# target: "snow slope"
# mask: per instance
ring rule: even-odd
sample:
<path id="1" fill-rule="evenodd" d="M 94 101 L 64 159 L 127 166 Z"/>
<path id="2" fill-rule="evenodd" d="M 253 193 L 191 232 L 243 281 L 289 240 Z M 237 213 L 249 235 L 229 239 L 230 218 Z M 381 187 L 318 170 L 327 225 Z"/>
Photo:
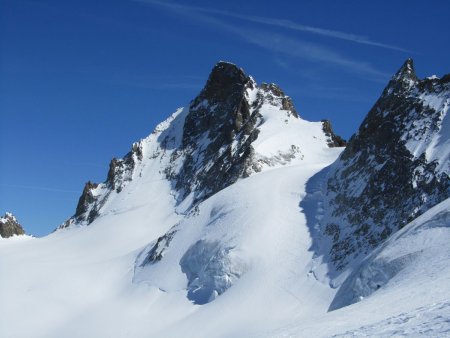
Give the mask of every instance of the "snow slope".
<path id="1" fill-rule="evenodd" d="M 140 203 L 121 210 L 111 204 L 111 211 L 98 219 L 90 226 L 59 231 L 43 238 L 13 243 L 0 241 L 0 299 L 1 336 L 34 337 L 74 337 L 123 336 L 192 337 L 247 336 L 275 328 L 298 316 L 325 312 L 335 291 L 317 282 L 307 272 L 312 253 L 307 251 L 311 244 L 304 218 L 298 206 L 306 180 L 315 172 L 335 159 L 341 149 L 331 148 L 323 154 L 322 162 L 310 164 L 300 163 L 263 172 L 230 186 L 199 205 L 198 215 L 185 218 L 179 224 L 181 233 L 174 240 L 161 265 L 155 265 L 143 274 L 134 275 L 136 257 L 151 238 L 155 238 L 178 222 L 180 216 L 169 212 L 171 202 L 163 198 L 170 193 L 161 181 L 152 181 L 143 190 L 153 187 L 160 194 L 148 195 L 135 190 Z M 178 263 L 190 244 L 198 240 L 217 241 L 231 249 L 233 263 L 238 256 L 244 272 L 236 284 L 213 302 L 201 306 L 192 304 L 186 296 L 187 279 Z M 133 185 L 129 184 L 124 190 L 125 196 L 131 196 Z"/>
<path id="2" fill-rule="evenodd" d="M 448 215 L 450 200 L 443 202 L 406 227 L 364 262 L 359 271 L 363 271 L 381 256 L 394 260 L 417 250 L 421 254 L 398 272 L 379 289 L 356 304 L 327 313 L 337 291 L 317 280 L 309 270 L 314 253 L 309 250 L 312 244 L 305 217 L 298 204 L 304 194 L 304 186 L 309 177 L 335 159 L 341 149 L 327 149 L 321 162 L 313 164 L 298 163 L 262 172 L 229 187 L 199 205 L 198 214 L 186 218 L 165 212 L 171 202 L 161 198 L 162 194 L 147 200 L 153 207 L 148 208 L 136 206 L 103 216 L 90 226 L 59 231 L 44 238 L 30 238 L 20 241 L 0 240 L 0 319 L 0 337 L 180 337 L 294 337 L 365 336 L 450 336 L 450 323 L 447 318 L 450 310 L 450 271 L 447 265 L 450 254 L 447 244 L 450 238 Z M 189 245 L 199 239 L 212 242 L 217 241 L 231 249 L 233 261 L 237 257 L 243 273 L 233 286 L 212 302 L 204 305 L 195 305 L 186 297 L 188 280 L 178 263 Z M 143 252 L 149 238 L 155 238 L 178 222 L 182 227 L 161 264 L 135 274 L 136 257 Z M 153 181 L 154 186 L 164 193 L 164 181 Z"/>

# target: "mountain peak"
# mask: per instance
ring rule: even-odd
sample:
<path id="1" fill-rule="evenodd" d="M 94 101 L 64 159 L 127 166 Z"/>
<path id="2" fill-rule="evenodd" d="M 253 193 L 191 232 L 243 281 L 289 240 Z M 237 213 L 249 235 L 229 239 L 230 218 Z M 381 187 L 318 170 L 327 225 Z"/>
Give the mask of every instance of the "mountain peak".
<path id="1" fill-rule="evenodd" d="M 418 79 L 415 73 L 413 58 L 408 58 L 396 73 L 393 78 L 393 80 L 398 81 L 400 81 L 410 83 L 411 81 L 416 82 Z"/>
<path id="2" fill-rule="evenodd" d="M 160 172 L 165 179 L 169 180 L 180 212 L 184 212 L 240 179 L 261 171 L 263 168 L 287 164 L 292 161 L 316 156 L 316 152 L 309 150 L 312 141 L 320 150 L 326 145 L 332 147 L 345 145 L 332 131 L 330 123 L 313 123 L 304 131 L 306 121 L 301 120 L 290 97 L 286 95 L 280 87 L 274 83 L 258 85 L 254 79 L 233 63 L 219 61 L 213 68 L 204 87 L 198 96 L 191 101 L 189 107 L 180 109 L 168 119 L 159 125 L 149 137 L 133 145 L 132 149 L 123 159 L 112 159 L 106 182 L 98 184 L 88 181 L 78 202 L 75 214 L 59 227 L 64 228 L 74 225 L 89 225 L 103 212 L 107 202 L 122 191 L 128 184 L 142 175 L 142 169 L 146 162 L 159 159 Z"/>
<path id="3" fill-rule="evenodd" d="M 412 58 L 408 59 L 391 80 L 381 96 L 364 119 L 358 131 L 350 140 L 347 146 L 334 166 L 334 172 L 329 174 L 328 187 L 327 215 L 323 228 L 333 239 L 333 244 L 329 252 L 332 261 L 338 269 L 343 269 L 349 261 L 356 257 L 355 252 L 366 253 L 428 209 L 450 197 L 450 152 L 448 148 L 449 134 L 447 124 L 450 95 L 450 86 L 438 79 L 420 80 L 415 76 Z"/>
<path id="4" fill-rule="evenodd" d="M 245 75 L 245 73 L 242 68 L 239 67 L 235 64 L 231 62 L 221 60 L 214 66 L 211 73 L 222 73 L 227 74 L 230 76 L 241 73 Z"/>
<path id="5" fill-rule="evenodd" d="M 200 96 L 209 100 L 218 101 L 226 100 L 231 95 L 237 92 L 241 92 L 244 86 L 250 81 L 250 77 L 246 75 L 242 68 L 237 67 L 235 64 L 228 62 L 220 61 L 213 67 L 206 84 Z"/>

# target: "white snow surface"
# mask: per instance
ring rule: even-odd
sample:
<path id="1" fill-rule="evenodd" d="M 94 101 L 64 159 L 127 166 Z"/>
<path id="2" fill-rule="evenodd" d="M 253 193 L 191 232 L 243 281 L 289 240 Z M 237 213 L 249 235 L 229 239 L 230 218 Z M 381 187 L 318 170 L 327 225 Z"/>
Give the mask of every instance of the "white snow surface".
<path id="1" fill-rule="evenodd" d="M 425 231 L 411 231 L 450 207 L 449 201 L 431 210 L 415 223 L 405 227 L 410 240 L 394 240 L 384 248 L 400 256 L 402 250 L 411 251 L 419 243 L 424 252 L 424 259 L 413 261 L 379 289 L 369 295 L 362 301 L 332 312 L 327 312 L 338 291 L 311 274 L 311 263 L 314 258 L 311 235 L 300 202 L 305 195 L 305 183 L 315 174 L 336 160 L 342 149 L 327 147 L 321 124 L 289 117 L 286 111 L 273 109 L 268 105 L 261 109 L 264 121 L 254 148 L 261 158 L 271 159 L 292 150 L 296 155 L 288 161 L 275 161 L 260 172 L 239 181 L 209 198 L 188 214 L 178 213 L 170 182 L 165 179 L 161 169 L 169 160 L 172 148 L 179 144 L 186 110 L 180 109 L 166 121 L 159 125 L 149 137 L 141 141 L 144 159 L 134 168 L 132 180 L 125 185 L 120 193 L 113 192 L 100 211 L 100 216 L 88 227 L 73 227 L 57 231 L 43 238 L 0 241 L 0 337 L 325 337 L 342 334 L 346 336 L 382 335 L 450 336 L 450 269 L 444 264 L 450 257 L 450 250 L 426 251 L 428 247 L 450 241 L 449 225 Z M 188 276 L 181 268 L 186 267 L 208 281 L 212 273 L 218 273 L 212 281 L 222 288 L 220 293 L 211 293 L 208 304 L 196 305 L 188 297 Z M 145 255 L 158 238 L 171 231 L 176 231 L 161 260 L 154 264 L 142 266 Z M 173 135 L 173 147 L 162 148 L 158 141 L 162 133 Z M 203 267 L 197 265 L 211 250 L 220 260 L 212 260 Z M 440 253 L 434 264 L 427 264 L 426 253 Z"/>

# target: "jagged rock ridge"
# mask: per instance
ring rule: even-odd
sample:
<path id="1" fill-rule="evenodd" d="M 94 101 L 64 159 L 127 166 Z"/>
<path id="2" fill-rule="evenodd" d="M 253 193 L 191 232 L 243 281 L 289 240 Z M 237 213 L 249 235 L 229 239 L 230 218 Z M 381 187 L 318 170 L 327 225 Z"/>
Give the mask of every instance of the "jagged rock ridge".
<path id="1" fill-rule="evenodd" d="M 125 185 L 132 180 L 132 177 L 136 164 L 142 160 L 142 141 L 133 144 L 130 152 L 122 159 L 113 158 L 110 163 L 107 178 L 105 182 L 100 184 L 89 181 L 86 183 L 77 205 L 75 214 L 61 225 L 59 228 L 65 228 L 74 224 L 87 225 L 93 222 L 99 215 L 100 210 L 106 202 L 109 196 L 113 193 L 120 193 Z"/>
<path id="2" fill-rule="evenodd" d="M 18 222 L 16 218 L 12 213 L 6 212 L 4 216 L 0 217 L 0 237 L 7 238 L 16 235 L 24 235 L 25 233 L 24 229 L 23 228 Z"/>
<path id="3" fill-rule="evenodd" d="M 331 239 L 331 246 L 328 253 L 330 260 L 338 270 L 343 269 L 349 261 L 361 254 L 367 253 L 392 234 L 427 210 L 450 196 L 449 164 L 450 160 L 450 140 L 448 108 L 450 104 L 450 75 L 440 78 L 435 77 L 419 80 L 415 74 L 412 59 L 408 59 L 391 80 L 362 123 L 358 131 L 349 141 L 347 146 L 337 162 L 330 168 L 328 180 L 324 191 L 325 197 L 324 206 L 325 214 L 321 226 L 322 231 Z"/>

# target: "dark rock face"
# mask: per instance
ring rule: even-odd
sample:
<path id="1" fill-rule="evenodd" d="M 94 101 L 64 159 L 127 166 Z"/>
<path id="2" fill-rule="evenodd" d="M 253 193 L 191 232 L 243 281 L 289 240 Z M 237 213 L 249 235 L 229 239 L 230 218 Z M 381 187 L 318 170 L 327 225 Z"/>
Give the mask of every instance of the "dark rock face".
<path id="1" fill-rule="evenodd" d="M 329 120 L 322 120 L 324 134 L 329 138 L 328 142 L 328 146 L 331 147 L 344 147 L 348 144 L 347 143 L 343 138 L 335 134 L 333 131 L 331 123 Z"/>
<path id="2" fill-rule="evenodd" d="M 162 259 L 164 255 L 165 250 L 166 251 L 176 232 L 176 230 L 172 230 L 157 239 L 156 241 L 152 246 L 144 260 L 140 266 L 144 266 L 148 264 L 154 264 Z"/>
<path id="3" fill-rule="evenodd" d="M 176 154 L 185 156 L 182 167 L 175 177 L 175 189 L 180 192 L 179 199 L 183 199 L 192 192 L 194 193 L 194 203 L 205 199 L 218 191 L 235 182 L 238 178 L 248 176 L 247 170 L 251 165 L 251 159 L 253 152 L 251 144 L 257 137 L 259 132 L 256 128 L 260 121 L 260 116 L 256 108 L 251 114 L 246 89 L 253 89 L 255 85 L 254 81 L 235 65 L 229 63 L 219 62 L 213 69 L 205 87 L 197 98 L 192 101 L 184 125 L 182 147 Z M 168 175 L 172 177 L 176 175 Z"/>
<path id="4" fill-rule="evenodd" d="M 80 196 L 75 215 L 78 217 L 80 217 L 85 214 L 88 213 L 88 217 L 87 215 L 88 220 L 93 219 L 95 218 L 97 214 L 95 211 L 95 209 L 91 209 L 90 206 L 97 200 L 92 191 L 98 187 L 98 184 L 88 181 L 84 187 L 82 195 Z"/>
<path id="5" fill-rule="evenodd" d="M 326 190 L 325 207 L 327 211 L 326 224 L 322 224 L 323 231 L 331 240 L 330 259 L 337 269 L 343 269 L 352 257 L 369 252 L 382 241 L 428 209 L 450 196 L 449 173 L 437 170 L 439 165 L 438 160 L 428 161 L 425 152 L 415 157 L 407 146 L 407 141 L 414 140 L 418 142 L 437 133 L 441 127 L 444 112 L 429 105 L 423 99 L 424 95 L 431 95 L 450 100 L 450 78 L 418 80 L 414 72 L 412 60 L 408 59 L 392 79 L 361 125 L 358 132 L 351 138 L 344 152 L 330 170 Z"/>
<path id="6" fill-rule="evenodd" d="M 16 235 L 23 235 L 26 233 L 25 232 L 23 228 L 18 222 L 16 218 L 13 214 L 7 212 L 4 216 L 0 217 L 0 237 L 7 238 Z"/>
<path id="7" fill-rule="evenodd" d="M 135 166 L 138 161 L 142 161 L 143 157 L 142 148 L 142 144 L 138 142 L 133 144 L 131 151 L 122 159 L 113 158 L 110 163 L 109 170 L 106 182 L 107 187 L 119 193 L 123 188 L 127 182 L 131 181 L 133 172 Z"/>

